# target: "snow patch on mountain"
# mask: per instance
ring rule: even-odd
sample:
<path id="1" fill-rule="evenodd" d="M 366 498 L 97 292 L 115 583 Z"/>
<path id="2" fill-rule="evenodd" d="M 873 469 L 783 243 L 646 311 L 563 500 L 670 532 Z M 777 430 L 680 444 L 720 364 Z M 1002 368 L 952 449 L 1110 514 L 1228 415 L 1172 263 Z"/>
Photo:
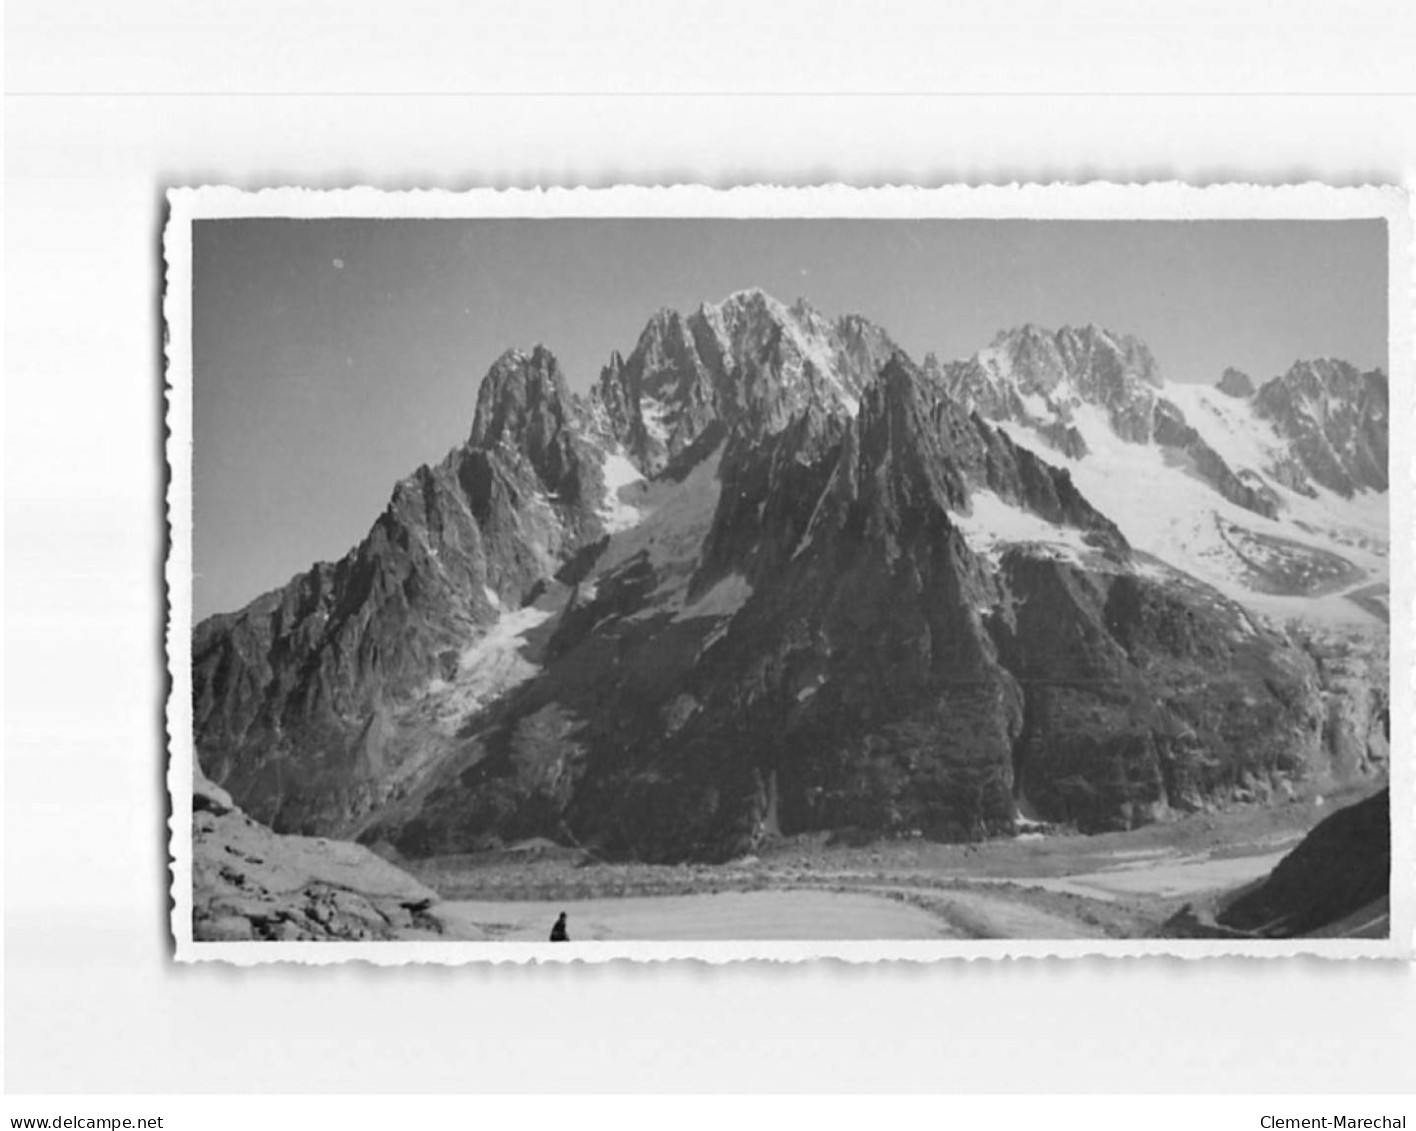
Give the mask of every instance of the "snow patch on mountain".
<path id="1" fill-rule="evenodd" d="M 643 518 L 643 512 L 624 498 L 637 486 L 645 482 L 637 467 L 619 449 L 607 453 L 602 469 L 605 487 L 605 497 L 599 511 L 607 531 L 612 533 L 628 529 L 638 524 Z"/>
<path id="2" fill-rule="evenodd" d="M 542 667 L 527 656 L 528 633 L 555 615 L 556 609 L 533 605 L 501 615 L 487 631 L 458 655 L 456 672 L 451 679 L 436 678 L 429 683 L 424 693 L 425 700 L 431 703 L 435 725 L 446 734 L 453 735 L 466 718 L 509 690 L 537 675 Z"/>
<path id="3" fill-rule="evenodd" d="M 950 515 L 954 525 L 960 529 L 974 552 L 996 563 L 1008 547 L 1025 544 L 1046 550 L 1049 556 L 1077 563 L 1082 562 L 1086 554 L 1094 553 L 1084 540 L 1084 532 L 1074 527 L 1057 525 L 1030 511 L 1010 503 L 991 491 L 975 490 L 971 498 L 972 513 Z"/>
<path id="4" fill-rule="evenodd" d="M 1183 413 L 1187 421 L 1236 473 L 1262 476 L 1267 481 L 1270 470 L 1282 459 L 1286 451 L 1286 444 L 1269 422 L 1259 417 L 1253 410 L 1251 402 L 1226 395 L 1213 386 L 1173 384 L 1166 385 L 1165 397 Z"/>
<path id="5" fill-rule="evenodd" d="M 648 397 L 642 397 L 639 403 L 641 417 L 646 432 L 651 439 L 660 444 L 665 444 L 669 437 L 670 429 L 667 420 L 670 411 L 661 401 Z"/>

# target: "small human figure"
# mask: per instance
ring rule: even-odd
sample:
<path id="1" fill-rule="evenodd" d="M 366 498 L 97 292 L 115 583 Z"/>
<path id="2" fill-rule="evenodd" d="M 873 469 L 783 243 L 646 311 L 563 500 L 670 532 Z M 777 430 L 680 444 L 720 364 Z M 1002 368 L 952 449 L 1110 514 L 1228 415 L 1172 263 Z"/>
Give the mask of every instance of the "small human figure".
<path id="1" fill-rule="evenodd" d="M 561 912 L 552 929 L 550 936 L 550 941 L 555 942 L 566 941 L 570 941 L 567 930 L 567 917 L 565 912 Z"/>

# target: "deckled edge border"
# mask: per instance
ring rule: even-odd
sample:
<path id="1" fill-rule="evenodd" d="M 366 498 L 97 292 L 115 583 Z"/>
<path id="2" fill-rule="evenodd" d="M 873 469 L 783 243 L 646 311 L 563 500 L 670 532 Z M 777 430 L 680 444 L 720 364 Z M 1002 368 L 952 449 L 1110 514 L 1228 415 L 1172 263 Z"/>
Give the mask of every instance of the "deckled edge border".
<path id="1" fill-rule="evenodd" d="M 1413 793 L 1412 730 L 1416 675 L 1411 662 L 1416 595 L 1413 585 L 1413 501 L 1416 497 L 1414 329 L 1416 325 L 1416 261 L 1411 194 L 1403 187 L 1227 184 L 1201 187 L 1169 182 L 1139 185 L 1109 183 L 985 186 L 784 187 L 760 185 L 721 189 L 698 186 L 383 191 L 369 186 L 330 190 L 280 186 L 251 191 L 224 186 L 169 188 L 163 242 L 168 555 L 166 561 L 168 699 L 165 713 L 168 761 L 171 926 L 176 961 L 261 965 L 278 962 L 320 965 L 358 961 L 376 965 L 699 960 L 711 964 L 745 961 L 933 962 L 947 959 L 1284 957 L 1413 959 L 1416 953 L 1416 799 Z M 1237 940 L 1047 940 L 812 942 L 588 943 L 385 942 L 381 943 L 197 942 L 192 939 L 192 713 L 191 709 L 192 541 L 191 225 L 194 220 L 243 217 L 642 218 L 931 218 L 1087 220 L 1384 219 L 1388 226 L 1388 350 L 1392 396 L 1392 468 L 1405 467 L 1407 491 L 1391 491 L 1391 674 L 1393 694 L 1391 935 L 1387 940 L 1303 939 L 1253 943 Z"/>

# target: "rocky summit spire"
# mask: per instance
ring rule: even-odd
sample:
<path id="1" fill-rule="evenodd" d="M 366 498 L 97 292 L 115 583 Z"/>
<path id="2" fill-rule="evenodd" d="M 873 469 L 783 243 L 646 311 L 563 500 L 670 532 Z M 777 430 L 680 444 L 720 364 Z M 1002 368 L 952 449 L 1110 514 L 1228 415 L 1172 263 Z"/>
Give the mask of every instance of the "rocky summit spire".
<path id="1" fill-rule="evenodd" d="M 1224 371 L 1217 385 L 1219 391 L 1229 396 L 1237 398 L 1247 398 L 1253 395 L 1255 388 L 1252 380 L 1246 373 L 1233 367 L 1228 367 Z"/>
<path id="2" fill-rule="evenodd" d="M 468 446 L 481 449 L 507 449 L 523 454 L 547 489 L 571 502 L 579 497 L 585 465 L 590 463 L 581 434 L 582 420 L 554 354 L 539 344 L 528 354 L 518 350 L 506 350 L 490 368 L 481 386 Z"/>
<path id="3" fill-rule="evenodd" d="M 1253 398 L 1254 408 L 1290 445 L 1293 457 L 1313 482 L 1348 498 L 1357 490 L 1385 491 L 1388 487 L 1389 390 L 1387 377 L 1380 369 L 1365 373 L 1347 362 L 1325 358 L 1294 363 L 1287 373 L 1264 384 Z"/>
<path id="4" fill-rule="evenodd" d="M 810 404 L 849 416 L 857 411 L 862 393 L 895 347 L 883 330 L 858 315 L 829 320 L 801 299 L 789 307 L 757 288 L 749 288 L 686 315 L 664 308 L 649 321 L 630 356 L 621 360 L 617 354 L 603 371 L 593 396 L 612 433 L 643 471 L 652 473 L 662 468 L 715 424 L 726 430 L 759 437 L 778 432 Z"/>
<path id="5" fill-rule="evenodd" d="M 524 436 L 533 435 L 541 442 L 560 431 L 566 425 L 569 394 L 556 357 L 539 343 L 529 355 L 517 349 L 508 349 L 490 367 L 481 385 L 469 443 L 478 447 L 494 447 L 508 437 L 515 444 Z"/>

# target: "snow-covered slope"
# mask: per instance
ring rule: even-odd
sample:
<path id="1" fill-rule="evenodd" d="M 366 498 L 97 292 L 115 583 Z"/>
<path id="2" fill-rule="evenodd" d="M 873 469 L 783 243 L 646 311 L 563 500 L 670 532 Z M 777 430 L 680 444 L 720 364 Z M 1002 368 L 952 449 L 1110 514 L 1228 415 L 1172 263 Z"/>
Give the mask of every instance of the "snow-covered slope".
<path id="1" fill-rule="evenodd" d="M 1084 446 L 1071 453 L 1053 448 L 1048 457 L 1068 468 L 1080 491 L 1119 526 L 1132 546 L 1209 583 L 1258 612 L 1281 620 L 1298 619 L 1331 624 L 1373 624 L 1384 619 L 1389 533 L 1388 494 L 1367 489 L 1345 499 L 1323 486 L 1306 482 L 1301 492 L 1286 484 L 1278 471 L 1292 458 L 1284 438 L 1244 400 L 1225 395 L 1212 387 L 1167 383 L 1162 398 L 1179 409 L 1188 423 L 1241 481 L 1274 502 L 1269 515 L 1226 498 L 1197 468 L 1195 459 L 1183 449 L 1153 442 L 1135 442 L 1118 434 L 1106 407 L 1084 403 L 1068 405 L 1067 428 L 1075 429 Z M 1047 450 L 1044 422 L 1009 420 L 1002 423 L 1017 442 Z"/>
<path id="2" fill-rule="evenodd" d="M 1278 618 L 1374 626 L 1385 619 L 1388 525 L 1386 483 L 1386 378 L 1330 359 L 1300 363 L 1256 389 L 1245 375 L 1228 370 L 1218 387 L 1167 381 L 1149 350 L 1139 340 L 1092 326 L 1054 331 L 1028 325 L 998 334 L 986 349 L 963 361 L 926 363 L 935 380 L 965 407 L 1005 427 L 1016 441 L 1067 467 L 1084 496 L 1116 522 L 1133 547 L 1215 586 L 1254 610 Z"/>
<path id="3" fill-rule="evenodd" d="M 605 487 L 605 499 L 599 511 L 607 531 L 614 532 L 630 528 L 638 524 L 643 516 L 641 510 L 626 499 L 632 494 L 631 489 L 643 484 L 643 477 L 636 466 L 624 455 L 622 449 L 617 447 L 606 453 L 602 469 Z"/>
<path id="4" fill-rule="evenodd" d="M 964 534 L 971 549 L 995 565 L 1005 550 L 1018 546 L 1032 547 L 1039 554 L 1075 563 L 1094 562 L 1102 556 L 1085 539 L 1085 532 L 1074 526 L 1050 522 L 1038 514 L 991 491 L 979 490 L 972 494 L 970 514 L 954 514 L 953 522 Z"/>

